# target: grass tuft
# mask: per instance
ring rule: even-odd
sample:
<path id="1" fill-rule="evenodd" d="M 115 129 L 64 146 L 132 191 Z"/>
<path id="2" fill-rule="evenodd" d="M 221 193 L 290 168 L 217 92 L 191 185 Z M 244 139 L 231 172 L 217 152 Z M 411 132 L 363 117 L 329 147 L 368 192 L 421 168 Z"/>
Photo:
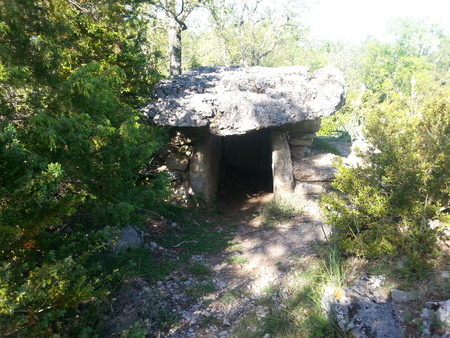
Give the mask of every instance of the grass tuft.
<path id="1" fill-rule="evenodd" d="M 201 277 L 203 277 L 210 276 L 212 273 L 212 271 L 209 266 L 199 263 L 195 263 L 189 268 L 189 272 L 194 275 Z"/>
<path id="2" fill-rule="evenodd" d="M 286 221 L 304 213 L 304 206 L 300 196 L 295 196 L 297 195 L 293 194 L 288 197 L 282 197 L 274 199 L 267 203 L 263 205 L 259 208 L 259 213 L 263 220 L 263 224 L 270 225 L 275 221 Z"/>
<path id="3" fill-rule="evenodd" d="M 248 259 L 243 256 L 239 255 L 233 255 L 229 257 L 228 258 L 227 260 L 229 264 L 238 265 L 243 265 L 248 263 Z"/>
<path id="4" fill-rule="evenodd" d="M 265 296 L 258 299 L 257 304 L 268 308 L 268 314 L 264 317 L 248 315 L 234 332 L 236 337 L 260 337 L 268 334 L 273 337 L 346 337 L 335 324 L 330 322 L 322 311 L 321 302 L 325 288 L 331 286 L 340 287 L 344 285 L 346 275 L 341 266 L 341 257 L 335 245 L 330 244 L 322 258 L 301 258 L 296 268 L 301 272 L 295 282 L 288 286 L 271 285 L 265 292 Z"/>
<path id="5" fill-rule="evenodd" d="M 313 141 L 313 143 L 312 147 L 319 150 L 336 155 L 341 156 L 342 156 L 342 153 L 334 146 L 326 140 L 331 138 L 327 137 L 315 137 Z"/>

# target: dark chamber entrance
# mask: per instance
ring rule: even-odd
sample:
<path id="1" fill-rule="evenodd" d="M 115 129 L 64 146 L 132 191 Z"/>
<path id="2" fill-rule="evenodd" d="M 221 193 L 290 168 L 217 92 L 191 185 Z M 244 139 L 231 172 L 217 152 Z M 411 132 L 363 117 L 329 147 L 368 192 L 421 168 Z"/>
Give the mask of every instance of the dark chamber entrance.
<path id="1" fill-rule="evenodd" d="M 223 197 L 238 196 L 243 197 L 263 193 L 271 193 L 273 189 L 272 169 L 271 168 L 272 156 L 270 136 L 271 130 L 264 129 L 260 131 L 256 131 L 243 135 L 235 136 L 237 135 L 229 136 L 223 138 L 223 152 L 224 174 L 219 184 L 219 188 L 218 192 L 219 198 Z"/>

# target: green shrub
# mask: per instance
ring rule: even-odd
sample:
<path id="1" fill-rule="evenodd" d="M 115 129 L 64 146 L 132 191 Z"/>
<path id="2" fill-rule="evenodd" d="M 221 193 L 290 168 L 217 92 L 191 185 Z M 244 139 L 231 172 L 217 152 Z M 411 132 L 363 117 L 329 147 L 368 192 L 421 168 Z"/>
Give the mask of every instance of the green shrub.
<path id="1" fill-rule="evenodd" d="M 340 156 L 342 156 L 341 152 L 334 146 L 327 141 L 331 139 L 332 138 L 326 137 L 315 137 L 313 141 L 313 143 L 312 147 L 323 151 L 326 152 Z"/>
<path id="2" fill-rule="evenodd" d="M 109 228 L 103 230 L 90 233 L 88 238 L 84 235 L 77 233 L 69 235 L 53 236 L 60 238 L 58 244 L 62 246 L 62 251 L 57 248 L 51 249 L 38 239 L 26 242 L 21 249 L 15 247 L 14 258 L 5 263 L 0 270 L 0 294 L 1 298 L 0 307 L 0 325 L 4 334 L 15 332 L 23 336 L 27 336 L 76 333 L 85 325 L 79 323 L 90 319 L 80 317 L 80 310 L 88 306 L 96 306 L 98 301 L 104 297 L 107 293 L 96 265 L 89 266 L 85 263 L 92 253 L 105 249 L 106 239 L 109 235 Z M 74 250 L 72 254 L 67 254 L 70 249 Z"/>
<path id="3" fill-rule="evenodd" d="M 143 24 L 137 16 L 129 15 L 127 7 L 106 1 L 84 1 L 82 7 L 62 0 L 42 1 L 18 0 L 5 2 L 0 7 L 0 112 L 0 258 L 0 335 L 33 336 L 76 336 L 82 333 L 87 335 L 95 322 L 82 316 L 107 294 L 100 264 L 92 263 L 92 256 L 105 248 L 109 235 L 107 226 L 119 226 L 144 218 L 145 210 L 159 207 L 168 195 L 164 178 L 157 178 L 151 187 L 139 185 L 139 170 L 149 162 L 165 134 L 164 130 L 139 123 L 142 117 L 135 109 L 149 93 L 155 79 L 135 38 Z"/>
<path id="4" fill-rule="evenodd" d="M 428 226 L 429 219 L 439 218 L 439 212 L 448 203 L 450 191 L 450 141 L 450 103 L 444 98 L 431 102 L 423 111 L 422 116 L 406 121 L 379 111 L 369 119 L 366 132 L 368 140 L 372 147 L 366 154 L 361 154 L 364 163 L 349 168 L 342 162 L 337 164 L 338 171 L 333 186 L 337 191 L 323 198 L 323 204 L 328 223 L 333 226 L 341 249 L 347 253 L 373 258 L 383 256 L 405 255 L 408 263 L 404 270 L 421 274 L 431 266 L 425 261 L 433 252 L 436 242 L 436 232 Z"/>

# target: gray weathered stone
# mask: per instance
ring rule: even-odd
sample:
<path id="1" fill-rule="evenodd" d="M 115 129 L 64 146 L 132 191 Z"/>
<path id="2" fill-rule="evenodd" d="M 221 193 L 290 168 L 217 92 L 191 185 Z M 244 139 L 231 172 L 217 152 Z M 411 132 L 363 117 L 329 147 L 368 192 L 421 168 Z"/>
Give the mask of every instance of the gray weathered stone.
<path id="1" fill-rule="evenodd" d="M 326 164 L 331 161 L 338 156 L 331 154 L 325 154 L 327 155 L 322 155 L 307 157 L 303 159 L 299 162 L 294 163 L 294 174 L 295 180 L 305 182 L 329 182 L 333 181 L 336 170 L 334 167 L 330 167 Z"/>
<path id="2" fill-rule="evenodd" d="M 297 123 L 289 124 L 280 127 L 280 130 L 286 131 L 290 133 L 315 133 L 319 131 L 320 129 L 321 123 L 321 119 L 319 118 L 317 119 L 305 120 Z"/>
<path id="3" fill-rule="evenodd" d="M 211 133 L 221 136 L 244 134 L 258 129 L 294 124 L 307 120 L 313 120 L 332 115 L 345 103 L 345 84 L 341 71 L 331 67 L 320 69 L 310 74 L 306 67 L 295 66 L 277 68 L 255 67 L 225 67 L 192 69 L 179 76 L 161 81 L 154 90 L 154 99 L 140 110 L 153 124 L 181 127 L 207 127 Z"/>
<path id="4" fill-rule="evenodd" d="M 446 334 L 450 335 L 450 331 L 449 333 L 450 327 L 450 299 L 444 302 L 440 302 L 440 308 L 436 311 L 436 315 L 438 319 L 443 325 L 447 330 Z"/>
<path id="5" fill-rule="evenodd" d="M 321 182 L 315 182 L 311 183 L 305 182 L 297 182 L 297 183 L 294 190 L 297 195 L 320 195 L 325 193 L 329 184 L 328 184 Z"/>
<path id="6" fill-rule="evenodd" d="M 289 135 L 289 137 L 293 139 L 308 140 L 312 140 L 317 135 L 314 133 L 296 132 L 290 132 Z"/>
<path id="7" fill-rule="evenodd" d="M 173 181 L 179 181 L 188 179 L 188 173 L 183 171 L 177 170 L 173 170 L 165 170 L 172 182 Z"/>
<path id="8" fill-rule="evenodd" d="M 433 337 L 443 337 L 447 338 L 450 337 L 450 298 L 449 300 L 440 302 L 429 302 L 425 303 L 425 308 L 423 309 L 421 314 L 422 324 L 425 330 L 429 332 L 428 335 L 429 336 L 433 333 Z M 439 326 L 441 327 L 440 332 L 434 332 L 436 328 L 435 325 L 436 321 L 440 324 Z"/>
<path id="9" fill-rule="evenodd" d="M 209 138 L 199 142 L 194 145 L 193 156 L 190 162 L 190 185 L 194 193 L 198 195 L 202 195 L 209 203 L 216 193 L 219 180 L 220 172 L 220 157 L 221 151 L 217 136 L 211 135 Z"/>
<path id="10" fill-rule="evenodd" d="M 413 301 L 418 299 L 418 294 L 415 292 L 409 292 L 396 289 L 392 289 L 391 292 L 391 297 L 393 302 L 397 303 L 401 303 L 406 302 Z"/>
<path id="11" fill-rule="evenodd" d="M 281 131 L 271 132 L 272 152 L 272 163 L 273 185 L 273 191 L 275 199 L 285 194 L 292 193 L 294 186 L 294 182 L 291 158 L 289 146 L 286 133 Z"/>
<path id="12" fill-rule="evenodd" d="M 399 319 L 391 303 L 387 303 L 376 291 L 364 288 L 365 287 L 356 287 L 333 288 L 327 288 L 322 299 L 322 308 L 332 322 L 336 322 L 345 333 L 357 338 L 365 338 L 369 337 L 378 338 L 404 338 L 404 332 Z"/>
<path id="13" fill-rule="evenodd" d="M 143 235 L 141 230 L 131 225 L 129 225 L 121 229 L 117 237 L 113 242 L 113 248 L 116 252 L 120 250 L 126 249 L 132 247 L 136 247 L 144 244 Z"/>
<path id="14" fill-rule="evenodd" d="M 303 146 L 311 146 L 313 141 L 312 139 L 304 139 L 290 138 L 289 143 L 290 145 Z"/>
<path id="15" fill-rule="evenodd" d="M 290 145 L 290 148 L 292 161 L 296 162 L 300 160 L 305 156 L 307 146 L 300 146 Z"/>
<path id="16" fill-rule="evenodd" d="M 188 167 L 189 163 L 189 159 L 185 154 L 175 153 L 170 153 L 166 158 L 166 164 L 169 169 L 177 170 L 182 171 L 186 171 Z"/>
<path id="17" fill-rule="evenodd" d="M 174 146 L 170 144 L 168 144 L 161 147 L 158 152 L 158 157 L 165 160 L 170 153 L 175 152 L 177 151 L 177 147 Z"/>

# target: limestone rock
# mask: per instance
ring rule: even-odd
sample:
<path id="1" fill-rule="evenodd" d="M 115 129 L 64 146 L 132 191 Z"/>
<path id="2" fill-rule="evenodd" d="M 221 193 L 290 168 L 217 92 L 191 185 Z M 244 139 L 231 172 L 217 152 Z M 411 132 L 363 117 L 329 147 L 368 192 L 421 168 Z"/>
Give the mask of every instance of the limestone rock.
<path id="1" fill-rule="evenodd" d="M 290 145 L 299 146 L 311 146 L 313 141 L 312 139 L 308 140 L 304 139 L 303 140 L 299 139 L 291 138 L 289 142 Z"/>
<path id="2" fill-rule="evenodd" d="M 317 135 L 314 133 L 294 132 L 290 132 L 289 135 L 291 139 L 308 140 L 312 140 Z"/>
<path id="3" fill-rule="evenodd" d="M 321 126 L 321 119 L 319 118 L 317 119 L 307 120 L 300 122 L 292 124 L 285 125 L 280 128 L 281 130 L 289 132 L 290 134 L 295 133 L 315 133 L 319 131 Z"/>
<path id="4" fill-rule="evenodd" d="M 355 287 L 333 288 L 327 288 L 322 299 L 322 307 L 327 314 L 330 320 L 336 322 L 345 333 L 357 338 L 365 338 L 369 337 L 378 338 L 403 338 L 404 334 L 402 326 L 391 303 L 384 302 L 383 298 L 374 291 L 363 287 L 353 286 Z"/>
<path id="5" fill-rule="evenodd" d="M 450 337 L 450 298 L 449 300 L 440 302 L 427 302 L 421 314 L 422 324 L 425 330 L 428 334 L 428 336 L 437 337 Z M 441 325 L 440 332 L 434 332 L 435 329 L 433 324 L 437 320 Z"/>
<path id="6" fill-rule="evenodd" d="M 308 195 L 319 195 L 324 194 L 327 190 L 328 186 L 329 185 L 323 182 L 314 182 L 310 183 L 306 182 L 297 182 L 296 186 L 295 187 L 295 192 L 296 194 L 301 196 Z"/>
<path id="7" fill-rule="evenodd" d="M 391 297 L 393 302 L 397 303 L 401 303 L 406 302 L 413 301 L 418 299 L 418 297 L 417 293 L 413 292 L 409 292 L 396 289 L 392 289 L 394 290 L 391 290 Z"/>
<path id="8" fill-rule="evenodd" d="M 329 182 L 333 181 L 336 170 L 334 167 L 330 167 L 325 163 L 328 163 L 338 156 L 331 154 L 326 154 L 324 155 L 319 155 L 307 157 L 298 162 L 294 163 L 294 176 L 297 181 L 306 182 Z"/>
<path id="9" fill-rule="evenodd" d="M 125 249 L 133 247 L 137 247 L 144 244 L 143 235 L 142 231 L 136 227 L 131 225 L 129 225 L 121 229 L 117 237 L 114 241 L 114 246 L 113 248 L 115 252 Z"/>
<path id="10" fill-rule="evenodd" d="M 177 153 L 172 153 L 168 155 L 166 159 L 166 163 L 169 169 L 183 171 L 187 170 L 189 164 L 189 160 L 186 155 L 181 154 Z"/>
<path id="11" fill-rule="evenodd" d="M 193 156 L 190 162 L 189 175 L 190 173 L 190 184 L 192 189 L 195 194 L 203 196 L 209 203 L 214 196 L 218 185 L 220 173 L 220 160 L 219 155 L 221 152 L 216 150 L 222 145 L 218 140 L 218 137 L 211 134 L 209 138 L 197 143 L 194 145 Z"/>
<path id="12" fill-rule="evenodd" d="M 305 146 L 300 146 L 290 145 L 291 156 L 293 161 L 295 162 L 301 160 L 305 155 L 307 147 Z"/>
<path id="13" fill-rule="evenodd" d="M 272 151 L 273 181 L 273 190 L 275 198 L 291 193 L 294 187 L 294 182 L 290 152 L 288 143 L 286 133 L 281 131 L 277 131 L 271 133 Z"/>
<path id="14" fill-rule="evenodd" d="M 165 159 L 171 152 L 176 151 L 176 147 L 175 147 L 171 145 L 163 145 L 158 151 L 158 157 L 162 159 Z"/>
<path id="15" fill-rule="evenodd" d="M 294 124 L 307 120 L 315 120 L 332 115 L 344 104 L 346 91 L 343 77 L 340 71 L 331 67 L 320 69 L 310 74 L 305 66 L 272 68 L 264 67 L 219 67 L 215 68 L 205 67 L 190 70 L 179 76 L 161 81 L 156 87 L 153 100 L 139 110 L 148 117 L 150 123 L 167 126 L 186 127 L 207 127 L 210 132 L 219 136 L 238 135 L 265 128 Z"/>

